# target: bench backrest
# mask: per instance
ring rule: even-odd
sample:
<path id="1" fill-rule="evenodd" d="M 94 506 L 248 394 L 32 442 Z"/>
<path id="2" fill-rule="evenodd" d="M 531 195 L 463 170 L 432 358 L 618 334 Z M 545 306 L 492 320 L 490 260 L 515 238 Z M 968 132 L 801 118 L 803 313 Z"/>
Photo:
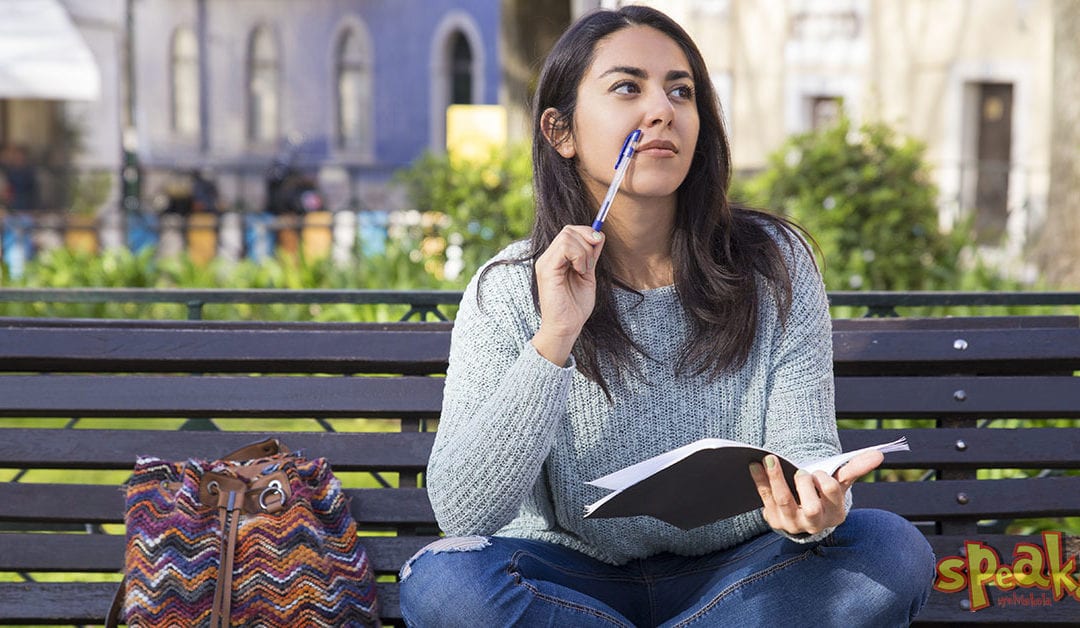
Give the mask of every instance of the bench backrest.
<path id="1" fill-rule="evenodd" d="M 216 457 L 274 432 L 293 449 L 328 458 L 349 489 L 353 508 L 378 573 L 391 577 L 411 554 L 438 533 L 421 481 L 439 412 L 451 330 L 449 323 L 350 324 L 0 319 L 0 417 L 8 417 L 0 434 L 0 469 L 9 469 L 0 489 L 0 572 L 115 572 L 122 567 L 123 496 L 116 488 L 140 453 L 171 459 Z M 833 334 L 838 419 L 872 429 L 842 429 L 845 450 L 906 436 L 913 451 L 888 455 L 882 476 L 921 474 L 927 481 L 869 482 L 854 488 L 857 505 L 890 509 L 918 523 L 932 538 L 939 555 L 956 553 L 963 540 L 977 534 L 1010 550 L 1018 537 L 987 535 L 978 521 L 1080 514 L 1080 500 L 1062 497 L 1080 494 L 1080 477 L 1057 475 L 1060 470 L 1080 468 L 1080 428 L 985 429 L 981 423 L 992 420 L 1080 418 L 1080 323 L 1076 317 L 1002 317 L 994 319 L 911 319 L 835 321 Z M 112 584 L 37 583 L 0 584 L 0 621 L 84 621 L 103 616 L 102 600 L 111 596 Z M 1013 481 L 976 479 L 979 469 L 1047 469 L 1046 476 Z M 382 582 L 380 590 L 387 620 L 397 621 L 396 583 Z M 957 610 L 935 597 L 928 617 L 951 617 Z M 925 427 L 893 428 L 888 419 L 926 419 Z M 56 530 L 106 532 L 102 534 L 55 534 Z M 198 431 L 212 425 L 224 431 Z"/>

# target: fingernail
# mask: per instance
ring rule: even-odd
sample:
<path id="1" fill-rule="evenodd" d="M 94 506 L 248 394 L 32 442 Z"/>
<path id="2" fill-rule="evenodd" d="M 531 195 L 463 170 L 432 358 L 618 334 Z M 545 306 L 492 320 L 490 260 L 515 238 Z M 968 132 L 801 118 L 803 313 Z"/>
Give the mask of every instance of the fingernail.
<path id="1" fill-rule="evenodd" d="M 807 472 L 802 469 L 798 469 L 795 474 L 795 477 L 804 476 L 804 475 L 808 475 Z"/>
<path id="2" fill-rule="evenodd" d="M 602 233 L 598 231 L 593 231 L 592 234 L 592 239 L 597 242 L 601 241 L 603 237 Z"/>
<path id="3" fill-rule="evenodd" d="M 777 461 L 775 456 L 770 455 L 765 457 L 765 462 L 767 469 L 773 469 L 776 465 Z"/>
<path id="4" fill-rule="evenodd" d="M 761 465 L 756 462 L 752 462 L 749 464 L 749 468 L 752 475 L 757 475 L 762 472 Z"/>

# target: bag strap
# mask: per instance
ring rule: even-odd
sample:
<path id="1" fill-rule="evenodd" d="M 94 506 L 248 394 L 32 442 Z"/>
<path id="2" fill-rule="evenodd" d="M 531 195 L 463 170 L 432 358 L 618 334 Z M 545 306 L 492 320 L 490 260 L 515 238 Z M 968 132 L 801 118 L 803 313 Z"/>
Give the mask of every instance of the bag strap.
<path id="1" fill-rule="evenodd" d="M 231 486 L 223 486 L 218 494 L 219 500 L 218 507 L 221 530 L 220 549 L 219 554 L 220 560 L 210 620 L 210 628 L 226 628 L 231 625 L 231 609 L 234 563 L 238 528 L 242 510 L 246 485 L 243 481 L 234 481 Z"/>
<path id="2" fill-rule="evenodd" d="M 120 583 L 115 593 L 108 612 L 105 623 L 106 628 L 117 628 L 120 616 L 123 606 L 126 593 L 126 589 L 127 577 L 125 576 Z"/>
<path id="3" fill-rule="evenodd" d="M 267 439 L 246 445 L 222 457 L 223 460 L 235 461 L 239 462 L 272 456 L 280 453 L 285 454 L 290 453 L 291 450 L 277 438 L 267 438 Z"/>

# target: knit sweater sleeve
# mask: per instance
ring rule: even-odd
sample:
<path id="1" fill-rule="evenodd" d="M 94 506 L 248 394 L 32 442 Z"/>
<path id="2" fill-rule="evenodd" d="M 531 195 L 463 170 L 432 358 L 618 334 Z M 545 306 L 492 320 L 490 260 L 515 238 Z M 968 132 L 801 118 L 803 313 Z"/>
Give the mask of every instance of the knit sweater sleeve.
<path id="1" fill-rule="evenodd" d="M 543 464 L 551 449 L 559 421 L 564 415 L 574 368 L 573 360 L 561 368 L 540 356 L 529 341 L 535 331 L 529 279 L 530 268 L 523 265 L 495 266 L 480 283 L 475 276 L 466 290 L 454 325 L 441 417 L 426 476 L 430 499 L 439 525 L 449 535 L 491 535 L 514 519 L 537 483 Z"/>
<path id="2" fill-rule="evenodd" d="M 787 259 L 792 282 L 792 298 L 790 312 L 784 324 L 779 326 L 773 347 L 773 368 L 770 375 L 765 428 L 765 447 L 798 462 L 815 460 L 839 453 L 840 447 L 836 424 L 832 353 L 831 322 L 824 285 L 812 257 L 797 240 L 792 240 L 790 247 L 780 238 L 779 243 Z M 833 531 L 829 528 L 817 534 L 788 537 L 801 542 L 821 540 Z M 851 508 L 849 492 L 845 499 L 845 508 Z"/>

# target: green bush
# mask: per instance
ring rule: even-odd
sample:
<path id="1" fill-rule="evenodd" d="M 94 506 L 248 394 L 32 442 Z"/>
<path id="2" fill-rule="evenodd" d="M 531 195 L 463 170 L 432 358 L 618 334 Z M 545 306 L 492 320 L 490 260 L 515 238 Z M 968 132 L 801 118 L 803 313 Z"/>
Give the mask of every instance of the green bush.
<path id="1" fill-rule="evenodd" d="M 392 247 L 412 246 L 411 258 L 422 263 L 426 272 L 457 286 L 463 286 L 482 264 L 510 242 L 528 236 L 534 216 L 531 158 L 527 144 L 520 143 L 492 150 L 486 158 L 475 161 L 449 154 L 425 154 L 411 166 L 397 175 L 396 180 L 403 185 L 411 204 L 419 214 L 393 227 L 390 234 Z"/>
<path id="2" fill-rule="evenodd" d="M 736 199 L 783 213 L 805 227 L 818 243 L 824 256 L 824 279 L 829 290 L 916 290 L 955 289 L 962 273 L 960 257 L 967 240 L 966 230 L 958 229 L 947 235 L 938 229 L 937 189 L 930 181 L 923 159 L 924 147 L 913 139 L 900 139 L 884 124 L 869 124 L 856 131 L 845 118 L 826 130 L 794 136 L 769 158 L 768 167 L 752 180 L 739 182 L 732 193 Z"/>

